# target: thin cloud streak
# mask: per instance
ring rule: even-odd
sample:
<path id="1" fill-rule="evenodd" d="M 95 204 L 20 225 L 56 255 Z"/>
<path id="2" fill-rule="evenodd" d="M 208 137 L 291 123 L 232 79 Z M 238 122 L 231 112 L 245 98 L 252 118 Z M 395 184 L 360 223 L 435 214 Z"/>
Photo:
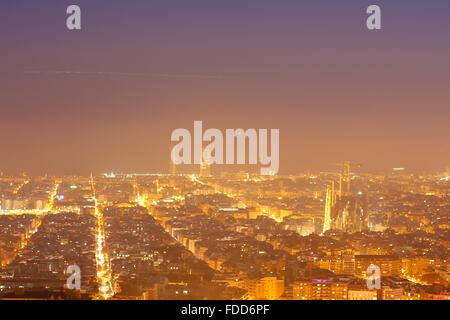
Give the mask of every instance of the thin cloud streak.
<path id="1" fill-rule="evenodd" d="M 63 70 L 49 71 L 33 70 L 31 71 L 24 71 L 24 74 L 33 75 L 61 75 L 84 76 L 82 75 L 91 76 L 113 76 L 136 77 L 151 77 L 168 78 L 205 79 L 230 79 L 237 78 L 232 76 L 214 75 L 188 74 L 177 74 L 155 73 L 146 73 L 124 72 L 119 72 L 97 71 L 79 71 Z"/>

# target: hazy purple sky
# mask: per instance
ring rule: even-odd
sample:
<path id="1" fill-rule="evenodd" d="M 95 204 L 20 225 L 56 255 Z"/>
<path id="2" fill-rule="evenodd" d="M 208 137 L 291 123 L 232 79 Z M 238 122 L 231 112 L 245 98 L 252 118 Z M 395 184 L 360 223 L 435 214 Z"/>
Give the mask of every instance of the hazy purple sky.
<path id="1" fill-rule="evenodd" d="M 280 174 L 325 168 L 328 163 L 348 159 L 364 163 L 365 170 L 379 170 L 402 166 L 413 169 L 441 170 L 450 165 L 450 0 L 345 1 L 325 0 L 293 1 L 277 0 L 267 1 L 229 0 L 225 1 L 171 0 L 47 1 L 2 0 L 0 4 L 1 69 L 0 82 L 1 125 L 0 130 L 1 153 L 0 170 L 10 172 L 69 174 L 111 171 L 152 172 L 168 170 L 170 134 L 176 128 L 192 128 L 194 120 L 203 120 L 204 128 L 280 128 Z M 77 3 L 82 9 L 82 31 L 68 31 L 65 26 L 66 6 Z M 382 31 L 370 31 L 365 27 L 366 9 L 372 3 L 382 7 Z"/>

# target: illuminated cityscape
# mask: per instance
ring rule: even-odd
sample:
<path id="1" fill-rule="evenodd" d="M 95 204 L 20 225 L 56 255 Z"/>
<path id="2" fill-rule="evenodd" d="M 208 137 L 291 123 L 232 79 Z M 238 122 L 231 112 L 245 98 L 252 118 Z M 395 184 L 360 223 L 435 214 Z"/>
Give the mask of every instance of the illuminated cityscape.
<path id="1" fill-rule="evenodd" d="M 351 314 L 360 318 L 372 313 L 374 301 L 419 301 L 450 300 L 450 0 L 399 0 L 355 1 L 317 0 L 221 0 L 95 0 L 1 0 L 0 5 L 0 122 L 0 304 L 7 300 L 80 300 L 99 307 L 101 319 L 122 310 L 126 317 L 138 315 L 171 319 L 289 319 L 305 316 L 311 307 L 313 320 Z M 408 308 L 399 303 L 383 314 L 408 320 L 422 302 L 408 302 Z M 18 308 L 17 301 L 7 302 L 15 314 L 29 319 L 49 312 L 35 307 Z M 55 316 L 94 316 L 86 309 L 69 306 Z M 335 311 L 342 304 L 344 312 Z"/>
<path id="2" fill-rule="evenodd" d="M 61 177 L 1 176 L 0 298 L 34 298 L 140 300 L 200 300 L 204 299 L 285 300 L 449 300 L 449 233 L 450 191 L 449 170 L 441 174 L 419 175 L 397 168 L 385 175 L 364 173 L 358 166 L 353 171 L 347 163 L 335 171 L 282 176 L 264 176 L 243 172 L 214 172 L 214 166 L 199 165 L 199 174 L 185 173 L 171 163 L 169 174 L 125 174 L 111 173 L 87 177 Z M 75 264 L 81 268 L 81 287 L 75 291 L 67 288 L 67 267 Z M 368 267 L 372 265 L 380 267 L 381 286 L 377 289 L 367 287 Z"/>

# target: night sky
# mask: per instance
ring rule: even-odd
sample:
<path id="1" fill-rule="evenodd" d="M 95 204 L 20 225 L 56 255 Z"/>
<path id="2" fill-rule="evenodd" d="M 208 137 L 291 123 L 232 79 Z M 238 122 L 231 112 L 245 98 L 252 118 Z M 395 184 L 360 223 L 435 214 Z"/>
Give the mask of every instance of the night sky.
<path id="1" fill-rule="evenodd" d="M 404 167 L 414 170 L 443 171 L 450 163 L 450 1 L 381 0 L 312 0 L 306 1 L 266 0 L 163 0 L 95 0 L 47 1 L 1 0 L 0 5 L 0 116 L 0 171 L 13 173 L 25 171 L 32 174 L 85 174 L 109 171 L 136 172 L 168 172 L 170 135 L 175 128 L 193 129 L 193 120 L 202 120 L 204 128 L 280 128 L 280 173 L 294 173 L 327 168 L 329 163 L 347 159 L 362 163 L 365 171 Z M 382 7 L 382 31 L 370 31 L 365 27 L 366 9 L 372 3 Z M 82 31 L 66 30 L 66 6 L 77 3 L 82 9 Z"/>

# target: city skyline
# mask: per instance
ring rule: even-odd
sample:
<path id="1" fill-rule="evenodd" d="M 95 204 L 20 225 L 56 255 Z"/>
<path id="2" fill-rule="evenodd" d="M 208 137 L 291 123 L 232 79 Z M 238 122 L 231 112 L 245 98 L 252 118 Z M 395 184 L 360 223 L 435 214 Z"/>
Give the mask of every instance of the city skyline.
<path id="1" fill-rule="evenodd" d="M 107 0 L 1 0 L 0 9 L 0 300 L 160 300 L 155 304 L 144 304 L 147 311 L 163 310 L 166 318 L 247 316 L 270 317 L 292 305 L 295 314 L 308 305 L 324 318 L 326 309 L 302 300 L 372 300 L 450 300 L 450 0 L 345 0 Z M 400 306 L 401 317 L 408 318 Z"/>
<path id="2" fill-rule="evenodd" d="M 413 176 L 397 169 L 391 176 L 355 174 L 351 167 L 358 164 L 348 162 L 334 172 L 293 176 L 267 176 L 256 174 L 232 173 L 219 177 L 212 176 L 207 165 L 201 166 L 195 175 L 180 175 L 175 171 L 162 175 L 98 175 L 58 178 L 13 176 L 0 178 L 0 299 L 38 298 L 136 300 L 231 300 L 449 300 L 448 231 L 448 201 L 450 171 L 444 179 L 441 175 Z"/>

